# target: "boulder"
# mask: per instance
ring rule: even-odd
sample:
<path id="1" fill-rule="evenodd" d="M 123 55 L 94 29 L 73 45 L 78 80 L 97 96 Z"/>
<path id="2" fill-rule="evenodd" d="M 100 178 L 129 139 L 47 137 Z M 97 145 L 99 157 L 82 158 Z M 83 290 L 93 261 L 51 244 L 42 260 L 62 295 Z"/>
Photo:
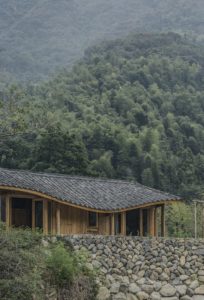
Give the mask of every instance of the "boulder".
<path id="1" fill-rule="evenodd" d="M 145 284 L 141 286 L 141 289 L 148 294 L 151 294 L 152 293 L 154 288 L 153 287 L 152 285 Z"/>
<path id="2" fill-rule="evenodd" d="M 196 295 L 204 295 L 204 290 L 204 285 L 201 286 L 195 289 L 195 293 Z M 204 296 L 203 296 L 203 298 L 204 300 Z"/>
<path id="3" fill-rule="evenodd" d="M 187 287 L 184 285 L 180 285 L 176 286 L 176 289 L 180 296 L 182 296 L 186 295 Z"/>
<path id="4" fill-rule="evenodd" d="M 137 293 L 137 296 L 139 300 L 146 300 L 150 298 L 150 296 L 146 293 L 142 291 L 141 291 Z"/>
<path id="5" fill-rule="evenodd" d="M 199 286 L 199 282 L 196 280 L 195 280 L 192 282 L 191 283 L 189 287 L 194 290 Z"/>
<path id="6" fill-rule="evenodd" d="M 172 285 L 168 284 L 167 284 L 163 286 L 160 291 L 160 294 L 165 297 L 170 297 L 175 295 L 176 294 L 176 290 Z"/>
<path id="7" fill-rule="evenodd" d="M 135 294 L 139 292 L 141 290 L 140 287 L 138 287 L 135 283 L 131 283 L 129 286 L 129 292 L 133 294 Z"/>
<path id="8" fill-rule="evenodd" d="M 126 295 L 123 293 L 121 292 L 117 294 L 112 297 L 113 300 L 127 300 Z"/>
<path id="9" fill-rule="evenodd" d="M 153 292 L 151 295 L 150 299 L 153 300 L 160 300 L 161 298 L 160 294 L 157 292 Z"/>
<path id="10" fill-rule="evenodd" d="M 128 293 L 126 297 L 128 297 L 125 299 L 130 300 L 138 300 L 138 299 L 135 295 L 129 293 L 129 295 Z"/>
<path id="11" fill-rule="evenodd" d="M 109 300 L 110 298 L 110 291 L 105 287 L 103 286 L 99 288 L 98 297 L 97 295 L 97 300 Z"/>
<path id="12" fill-rule="evenodd" d="M 119 293 L 120 285 L 120 283 L 116 282 L 112 284 L 110 288 L 110 292 L 111 294 L 115 294 Z"/>

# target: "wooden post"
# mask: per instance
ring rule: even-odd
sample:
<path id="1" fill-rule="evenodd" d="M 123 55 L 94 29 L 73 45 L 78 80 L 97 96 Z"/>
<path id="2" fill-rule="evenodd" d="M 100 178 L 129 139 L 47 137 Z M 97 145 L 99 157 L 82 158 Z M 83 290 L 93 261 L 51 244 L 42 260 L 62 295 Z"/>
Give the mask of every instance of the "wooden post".
<path id="1" fill-rule="evenodd" d="M 195 208 L 194 209 L 194 231 L 195 233 L 194 234 L 196 235 L 194 236 L 196 240 L 197 238 L 197 203 L 198 202 L 194 201 Z"/>
<path id="2" fill-rule="evenodd" d="M 121 234 L 125 236 L 126 236 L 126 212 L 122 212 L 121 215 Z"/>
<path id="3" fill-rule="evenodd" d="M 56 228 L 57 230 L 56 225 L 56 204 L 57 203 L 53 202 L 52 207 L 52 234 L 55 235 L 56 235 Z"/>
<path id="4" fill-rule="evenodd" d="M 58 203 L 56 206 L 56 227 L 57 235 L 60 235 L 61 230 L 60 229 L 61 225 L 60 227 L 60 207 Z"/>
<path id="5" fill-rule="evenodd" d="M 111 215 L 111 235 L 115 235 L 115 216 L 113 212 Z"/>
<path id="6" fill-rule="evenodd" d="M 47 199 L 43 199 L 43 232 L 46 236 L 48 233 L 48 201 Z"/>
<path id="7" fill-rule="evenodd" d="M 154 225 L 155 233 L 155 237 L 158 237 L 158 233 L 157 218 L 157 207 L 156 205 L 154 212 Z"/>
<path id="8" fill-rule="evenodd" d="M 161 236 L 164 237 L 165 237 L 165 205 L 164 203 L 161 207 Z"/>
<path id="9" fill-rule="evenodd" d="M 140 235 L 142 238 L 143 234 L 143 210 L 141 207 L 140 212 Z"/>
<path id="10" fill-rule="evenodd" d="M 154 228 L 155 222 L 155 217 L 154 219 L 155 211 L 155 207 L 150 207 L 149 210 L 149 232 L 150 236 L 155 236 L 155 226 Z"/>
<path id="11" fill-rule="evenodd" d="M 11 219 L 12 210 L 11 203 L 12 205 L 12 200 L 9 194 L 6 194 L 5 198 L 6 200 L 6 228 L 8 229 L 12 224 L 12 217 Z"/>

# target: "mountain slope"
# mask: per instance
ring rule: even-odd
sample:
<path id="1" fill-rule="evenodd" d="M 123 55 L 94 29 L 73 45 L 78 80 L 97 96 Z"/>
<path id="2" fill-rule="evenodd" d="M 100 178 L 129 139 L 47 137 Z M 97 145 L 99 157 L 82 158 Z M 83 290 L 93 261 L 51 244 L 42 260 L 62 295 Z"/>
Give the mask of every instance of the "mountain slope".
<path id="1" fill-rule="evenodd" d="M 194 0 L 168 0 L 166 1 L 158 0 L 60 0 L 56 1 L 52 0 L 18 1 L 12 0 L 8 1 L 4 0 L 0 0 L 0 70 L 6 74 L 13 74 L 17 79 L 26 80 L 37 80 L 51 73 L 57 68 L 67 67 L 73 64 L 73 62 L 81 57 L 85 49 L 103 39 L 109 39 L 122 36 L 132 32 L 167 31 L 176 31 L 192 33 L 203 35 L 204 23 L 204 5 L 202 0 L 192 1 Z"/>
<path id="2" fill-rule="evenodd" d="M 203 193 L 204 167 L 204 46 L 197 46 L 176 34 L 132 35 L 126 38 L 108 42 L 87 50 L 84 58 L 80 63 L 75 64 L 72 71 L 64 71 L 53 79 L 39 86 L 29 86 L 26 90 L 18 86 L 13 86 L 1 94 L 0 113 L 1 144 L 0 153 L 0 166 L 4 167 L 30 169 L 40 171 L 45 171 L 133 179 L 147 185 L 187 197 L 199 196 Z"/>

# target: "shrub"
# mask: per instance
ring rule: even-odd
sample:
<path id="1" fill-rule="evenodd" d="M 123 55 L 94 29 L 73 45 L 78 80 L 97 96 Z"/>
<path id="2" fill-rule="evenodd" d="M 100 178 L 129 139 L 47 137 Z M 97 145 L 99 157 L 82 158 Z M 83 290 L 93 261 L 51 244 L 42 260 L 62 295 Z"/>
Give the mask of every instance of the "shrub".
<path id="1" fill-rule="evenodd" d="M 65 285 L 66 284 L 70 284 L 73 280 L 78 270 L 76 260 L 74 254 L 72 254 L 70 250 L 65 249 L 64 244 L 60 243 L 56 245 L 51 249 L 51 252 L 47 259 L 47 265 L 49 272 L 50 270 L 51 278 L 51 282 L 56 285 L 61 286 Z"/>

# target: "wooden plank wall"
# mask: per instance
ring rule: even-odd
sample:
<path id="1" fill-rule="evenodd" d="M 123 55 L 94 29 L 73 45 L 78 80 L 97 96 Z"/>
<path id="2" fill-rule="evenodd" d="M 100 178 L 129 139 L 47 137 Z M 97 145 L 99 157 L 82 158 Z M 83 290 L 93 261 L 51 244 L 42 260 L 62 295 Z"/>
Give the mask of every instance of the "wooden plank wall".
<path id="1" fill-rule="evenodd" d="M 87 215 L 86 211 L 63 205 L 60 205 L 60 233 L 63 234 L 82 234 L 86 233 L 86 225 Z"/>
<path id="2" fill-rule="evenodd" d="M 114 234 L 114 214 L 98 214 L 98 228 L 92 228 L 94 229 L 88 227 L 88 211 L 72 207 L 67 205 L 59 204 L 53 202 L 52 230 L 52 234 L 72 235 L 73 234 L 85 234 L 89 233 L 94 234 L 107 235 Z M 155 236 L 156 232 L 155 223 L 155 207 L 148 208 L 148 231 L 151 236 Z M 126 220 L 124 212 L 122 215 L 122 230 L 121 234 L 124 235 L 126 234 Z M 140 235 L 143 236 L 143 227 L 142 208 L 140 211 Z"/>
<path id="3" fill-rule="evenodd" d="M 77 234 L 85 234 L 89 233 L 105 235 L 109 235 L 110 233 L 110 214 L 98 214 L 98 227 L 99 228 L 95 229 L 88 228 L 88 212 L 84 210 L 65 205 L 53 203 L 53 218 L 52 222 L 53 234 L 59 233 L 59 229 L 58 231 L 57 228 L 59 224 L 57 226 L 57 214 L 59 214 L 58 209 L 60 210 L 60 234 L 64 235 Z"/>
<path id="4" fill-rule="evenodd" d="M 111 227 L 111 218 L 110 214 L 99 214 L 99 229 L 98 233 L 101 235 L 110 235 Z"/>

